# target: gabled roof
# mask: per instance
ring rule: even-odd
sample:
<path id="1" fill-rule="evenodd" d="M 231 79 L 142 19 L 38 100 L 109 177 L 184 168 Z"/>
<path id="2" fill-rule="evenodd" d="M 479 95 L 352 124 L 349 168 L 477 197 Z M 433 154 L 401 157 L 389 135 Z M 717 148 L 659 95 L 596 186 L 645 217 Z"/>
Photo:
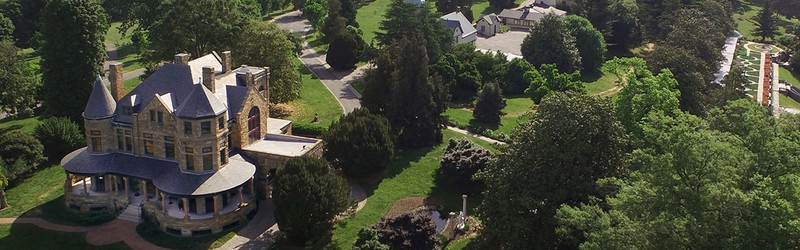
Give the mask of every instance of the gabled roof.
<path id="1" fill-rule="evenodd" d="M 93 89 L 83 113 L 83 117 L 87 119 L 102 119 L 112 117 L 116 109 L 116 103 L 109 90 L 104 85 L 101 77 L 99 75 L 94 84 Z"/>
<path id="2" fill-rule="evenodd" d="M 212 117 L 220 114 L 226 111 L 227 109 L 224 103 L 202 84 L 195 84 L 193 89 L 188 96 L 178 107 L 178 108 L 175 112 L 178 117 L 194 119 L 199 118 Z"/>
<path id="3" fill-rule="evenodd" d="M 503 9 L 498 17 L 510 19 L 524 20 L 533 21 L 537 21 L 543 18 L 544 14 L 539 12 L 526 10 L 519 10 Z"/>
<path id="4" fill-rule="evenodd" d="M 458 11 L 453 12 L 448 14 L 441 17 L 445 21 L 449 28 L 454 29 L 454 27 L 450 27 L 452 22 L 458 22 L 459 26 L 462 31 L 462 37 L 465 37 L 477 32 L 477 31 L 462 13 Z"/>
<path id="5" fill-rule="evenodd" d="M 481 15 L 480 20 L 478 21 L 483 20 L 485 21 L 489 24 L 499 23 L 498 17 L 496 14 L 492 13 L 493 14 L 485 15 Z"/>

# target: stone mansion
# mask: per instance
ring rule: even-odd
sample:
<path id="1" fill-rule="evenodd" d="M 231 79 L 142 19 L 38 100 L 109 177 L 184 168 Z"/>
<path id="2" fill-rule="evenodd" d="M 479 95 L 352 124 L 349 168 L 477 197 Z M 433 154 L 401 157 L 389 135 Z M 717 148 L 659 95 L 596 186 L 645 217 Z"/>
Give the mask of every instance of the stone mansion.
<path id="1" fill-rule="evenodd" d="M 319 157 L 322 152 L 322 140 L 291 136 L 291 121 L 269 118 L 269 68 L 242 66 L 232 69 L 230 52 L 213 53 L 191 60 L 189 54 L 178 54 L 172 63 L 166 63 L 129 93 L 124 93 L 121 63 L 111 63 L 109 70 L 110 91 L 99 76 L 95 83 L 91 95 L 83 113 L 87 146 L 65 156 L 61 162 L 67 174 L 65 186 L 65 202 L 68 207 L 82 212 L 106 210 L 118 211 L 123 208 L 145 214 L 152 219 L 166 232 L 185 236 L 215 233 L 245 224 L 256 210 L 257 198 L 267 196 L 269 192 L 269 181 L 278 169 L 290 158 L 307 155 Z"/>

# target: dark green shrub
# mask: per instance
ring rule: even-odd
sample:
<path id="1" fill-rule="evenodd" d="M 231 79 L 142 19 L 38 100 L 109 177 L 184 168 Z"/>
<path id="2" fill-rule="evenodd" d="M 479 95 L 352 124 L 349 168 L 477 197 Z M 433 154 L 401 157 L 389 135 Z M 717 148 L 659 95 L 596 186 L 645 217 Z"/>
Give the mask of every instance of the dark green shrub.
<path id="1" fill-rule="evenodd" d="M 47 159 L 43 154 L 43 146 L 38 140 L 29 133 L 19 130 L 16 130 L 0 134 L 0 159 L 3 160 L 6 167 L 6 175 L 10 181 L 15 181 L 20 175 L 35 169 L 41 163 Z"/>
<path id="2" fill-rule="evenodd" d="M 466 139 L 455 140 L 451 139 L 440 160 L 440 167 L 438 170 L 439 179 L 446 181 L 463 191 L 466 191 L 480 183 L 472 178 L 474 174 L 483 169 L 487 166 L 494 156 L 492 152 L 471 142 Z"/>
<path id="3" fill-rule="evenodd" d="M 393 154 L 394 148 L 388 120 L 384 117 L 372 114 L 367 109 L 357 109 L 352 112 L 342 116 L 339 120 L 332 123 L 328 131 L 324 134 L 325 148 L 324 157 L 330 161 L 334 167 L 342 169 L 347 176 L 362 176 L 379 172 L 386 167 Z"/>
<path id="4" fill-rule="evenodd" d="M 381 243 L 377 233 L 374 229 L 370 228 L 362 228 L 358 234 L 358 238 L 356 242 L 353 247 L 353 250 L 388 250 L 390 249 L 388 245 Z"/>
<path id="5" fill-rule="evenodd" d="M 318 138 L 322 136 L 328 129 L 320 125 L 305 123 L 293 123 L 292 128 L 292 134 L 313 137 Z"/>
<path id="6" fill-rule="evenodd" d="M 334 38 L 329 47 L 326 58 L 326 62 L 335 70 L 346 70 L 353 69 L 360 58 L 360 54 L 366 45 L 362 38 L 350 30 L 343 30 Z"/>
<path id="7" fill-rule="evenodd" d="M 63 156 L 84 145 L 84 136 L 79 129 L 78 125 L 67 118 L 63 117 L 51 117 L 45 119 L 38 125 L 34 128 L 34 134 L 44 147 L 44 153 L 50 160 L 60 160 Z"/>
<path id="8" fill-rule="evenodd" d="M 476 120 L 486 123 L 495 124 L 499 124 L 502 114 L 502 109 L 506 107 L 506 102 L 503 98 L 497 83 L 493 82 L 484 85 L 480 93 L 473 112 L 473 115 Z"/>
<path id="9" fill-rule="evenodd" d="M 438 243 L 436 226 L 430 215 L 425 212 L 419 211 L 415 212 L 405 213 L 393 218 L 383 219 L 373 226 L 379 237 L 380 241 L 389 245 L 391 249 L 435 249 Z"/>

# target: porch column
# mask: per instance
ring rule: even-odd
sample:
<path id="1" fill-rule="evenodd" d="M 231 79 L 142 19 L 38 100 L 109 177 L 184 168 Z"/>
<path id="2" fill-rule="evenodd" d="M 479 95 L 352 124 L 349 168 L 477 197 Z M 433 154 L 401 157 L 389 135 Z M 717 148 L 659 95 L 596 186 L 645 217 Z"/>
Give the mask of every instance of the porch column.
<path id="1" fill-rule="evenodd" d="M 83 183 L 84 195 L 88 195 L 89 193 L 88 194 L 88 189 L 86 181 L 86 176 L 82 176 L 83 178 Z"/>
<path id="2" fill-rule="evenodd" d="M 219 216 L 220 199 L 219 194 L 217 194 L 213 196 L 213 200 L 214 204 L 213 208 L 213 216 L 215 217 Z"/>
<path id="3" fill-rule="evenodd" d="M 146 200 L 148 199 L 147 196 L 148 193 L 147 188 L 147 184 L 146 180 L 141 180 L 141 183 L 143 190 L 144 199 Z"/>
<path id="4" fill-rule="evenodd" d="M 128 196 L 129 194 L 129 184 L 128 177 L 123 177 L 124 187 L 125 191 L 125 195 Z"/>
<path id="5" fill-rule="evenodd" d="M 109 175 L 105 175 L 103 179 L 104 179 L 104 182 L 105 192 L 110 192 L 111 190 L 111 184 L 112 184 L 110 180 L 110 176 Z"/>
<path id="6" fill-rule="evenodd" d="M 161 199 L 162 211 L 165 213 L 167 213 L 166 202 L 166 194 L 163 192 L 161 192 Z"/>
<path id="7" fill-rule="evenodd" d="M 254 177 L 251 177 L 249 181 L 249 185 L 250 193 L 251 197 L 254 197 L 256 192 L 255 193 L 254 184 Z"/>
<path id="8" fill-rule="evenodd" d="M 115 176 L 110 176 L 111 188 L 111 190 L 112 194 L 116 195 L 117 193 L 117 177 Z"/>
<path id="9" fill-rule="evenodd" d="M 184 215 L 184 219 L 188 219 L 189 217 L 188 212 L 189 214 L 189 202 L 188 198 L 183 197 L 182 199 L 183 205 Z"/>
<path id="10" fill-rule="evenodd" d="M 239 197 L 240 201 L 239 203 L 240 205 L 244 203 L 243 196 L 243 188 L 244 187 L 240 186 L 238 188 Z"/>

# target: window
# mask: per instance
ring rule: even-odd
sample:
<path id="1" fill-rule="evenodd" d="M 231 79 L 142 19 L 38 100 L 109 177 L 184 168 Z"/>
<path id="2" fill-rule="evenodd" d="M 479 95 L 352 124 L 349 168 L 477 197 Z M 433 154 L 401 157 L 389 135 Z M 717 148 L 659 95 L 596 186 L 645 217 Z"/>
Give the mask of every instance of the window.
<path id="1" fill-rule="evenodd" d="M 210 147 L 205 147 L 203 148 L 202 149 L 202 153 L 208 153 L 212 152 L 212 148 Z"/>
<path id="2" fill-rule="evenodd" d="M 211 133 L 211 127 L 210 122 L 206 121 L 207 122 L 201 122 L 201 134 L 207 134 Z"/>
<path id="3" fill-rule="evenodd" d="M 227 162 L 226 150 L 224 149 L 222 150 L 220 150 L 220 161 L 221 165 L 226 164 Z"/>
<path id="4" fill-rule="evenodd" d="M 174 142 L 174 137 L 172 136 L 164 136 L 164 141 L 169 142 Z"/>
<path id="5" fill-rule="evenodd" d="M 192 126 L 191 122 L 184 122 L 184 133 L 187 134 L 192 134 Z"/>
<path id="6" fill-rule="evenodd" d="M 125 139 L 125 151 L 130 152 L 132 152 L 132 138 L 130 136 L 126 136 Z"/>
<path id="7" fill-rule="evenodd" d="M 118 144 L 118 149 L 119 151 L 123 151 L 125 149 L 124 144 L 124 137 L 123 135 L 119 135 L 117 136 Z"/>
<path id="8" fill-rule="evenodd" d="M 146 138 L 153 138 L 153 134 L 147 133 L 143 133 L 143 137 Z"/>
<path id="9" fill-rule="evenodd" d="M 186 167 L 187 170 L 193 171 L 194 169 L 194 159 L 193 155 L 185 155 Z"/>
<path id="10" fill-rule="evenodd" d="M 159 111 L 157 113 L 157 122 L 159 123 L 163 123 L 163 112 Z"/>
<path id="11" fill-rule="evenodd" d="M 260 134 L 260 111 L 258 107 L 254 107 L 249 111 L 248 120 L 248 136 L 251 142 L 255 141 L 260 139 L 261 135 Z"/>
<path id="12" fill-rule="evenodd" d="M 203 155 L 203 170 L 205 171 L 212 170 L 213 168 L 213 161 L 212 154 L 205 154 L 207 155 Z"/>
<path id="13" fill-rule="evenodd" d="M 154 153 L 153 141 L 151 140 L 144 140 L 144 153 L 147 155 L 151 155 L 151 157 Z"/>
<path id="14" fill-rule="evenodd" d="M 91 137 L 91 141 L 92 151 L 97 152 L 103 151 L 102 150 L 102 141 L 100 137 Z"/>
<path id="15" fill-rule="evenodd" d="M 149 119 L 151 122 L 155 121 L 155 112 L 154 110 L 150 110 L 149 113 Z"/>
<path id="16" fill-rule="evenodd" d="M 165 158 L 171 159 L 175 159 L 175 148 L 174 143 L 170 142 L 165 142 L 164 146 L 165 148 Z"/>
<path id="17" fill-rule="evenodd" d="M 218 127 L 220 130 L 224 129 L 225 125 L 225 119 L 222 117 L 218 119 Z"/>

